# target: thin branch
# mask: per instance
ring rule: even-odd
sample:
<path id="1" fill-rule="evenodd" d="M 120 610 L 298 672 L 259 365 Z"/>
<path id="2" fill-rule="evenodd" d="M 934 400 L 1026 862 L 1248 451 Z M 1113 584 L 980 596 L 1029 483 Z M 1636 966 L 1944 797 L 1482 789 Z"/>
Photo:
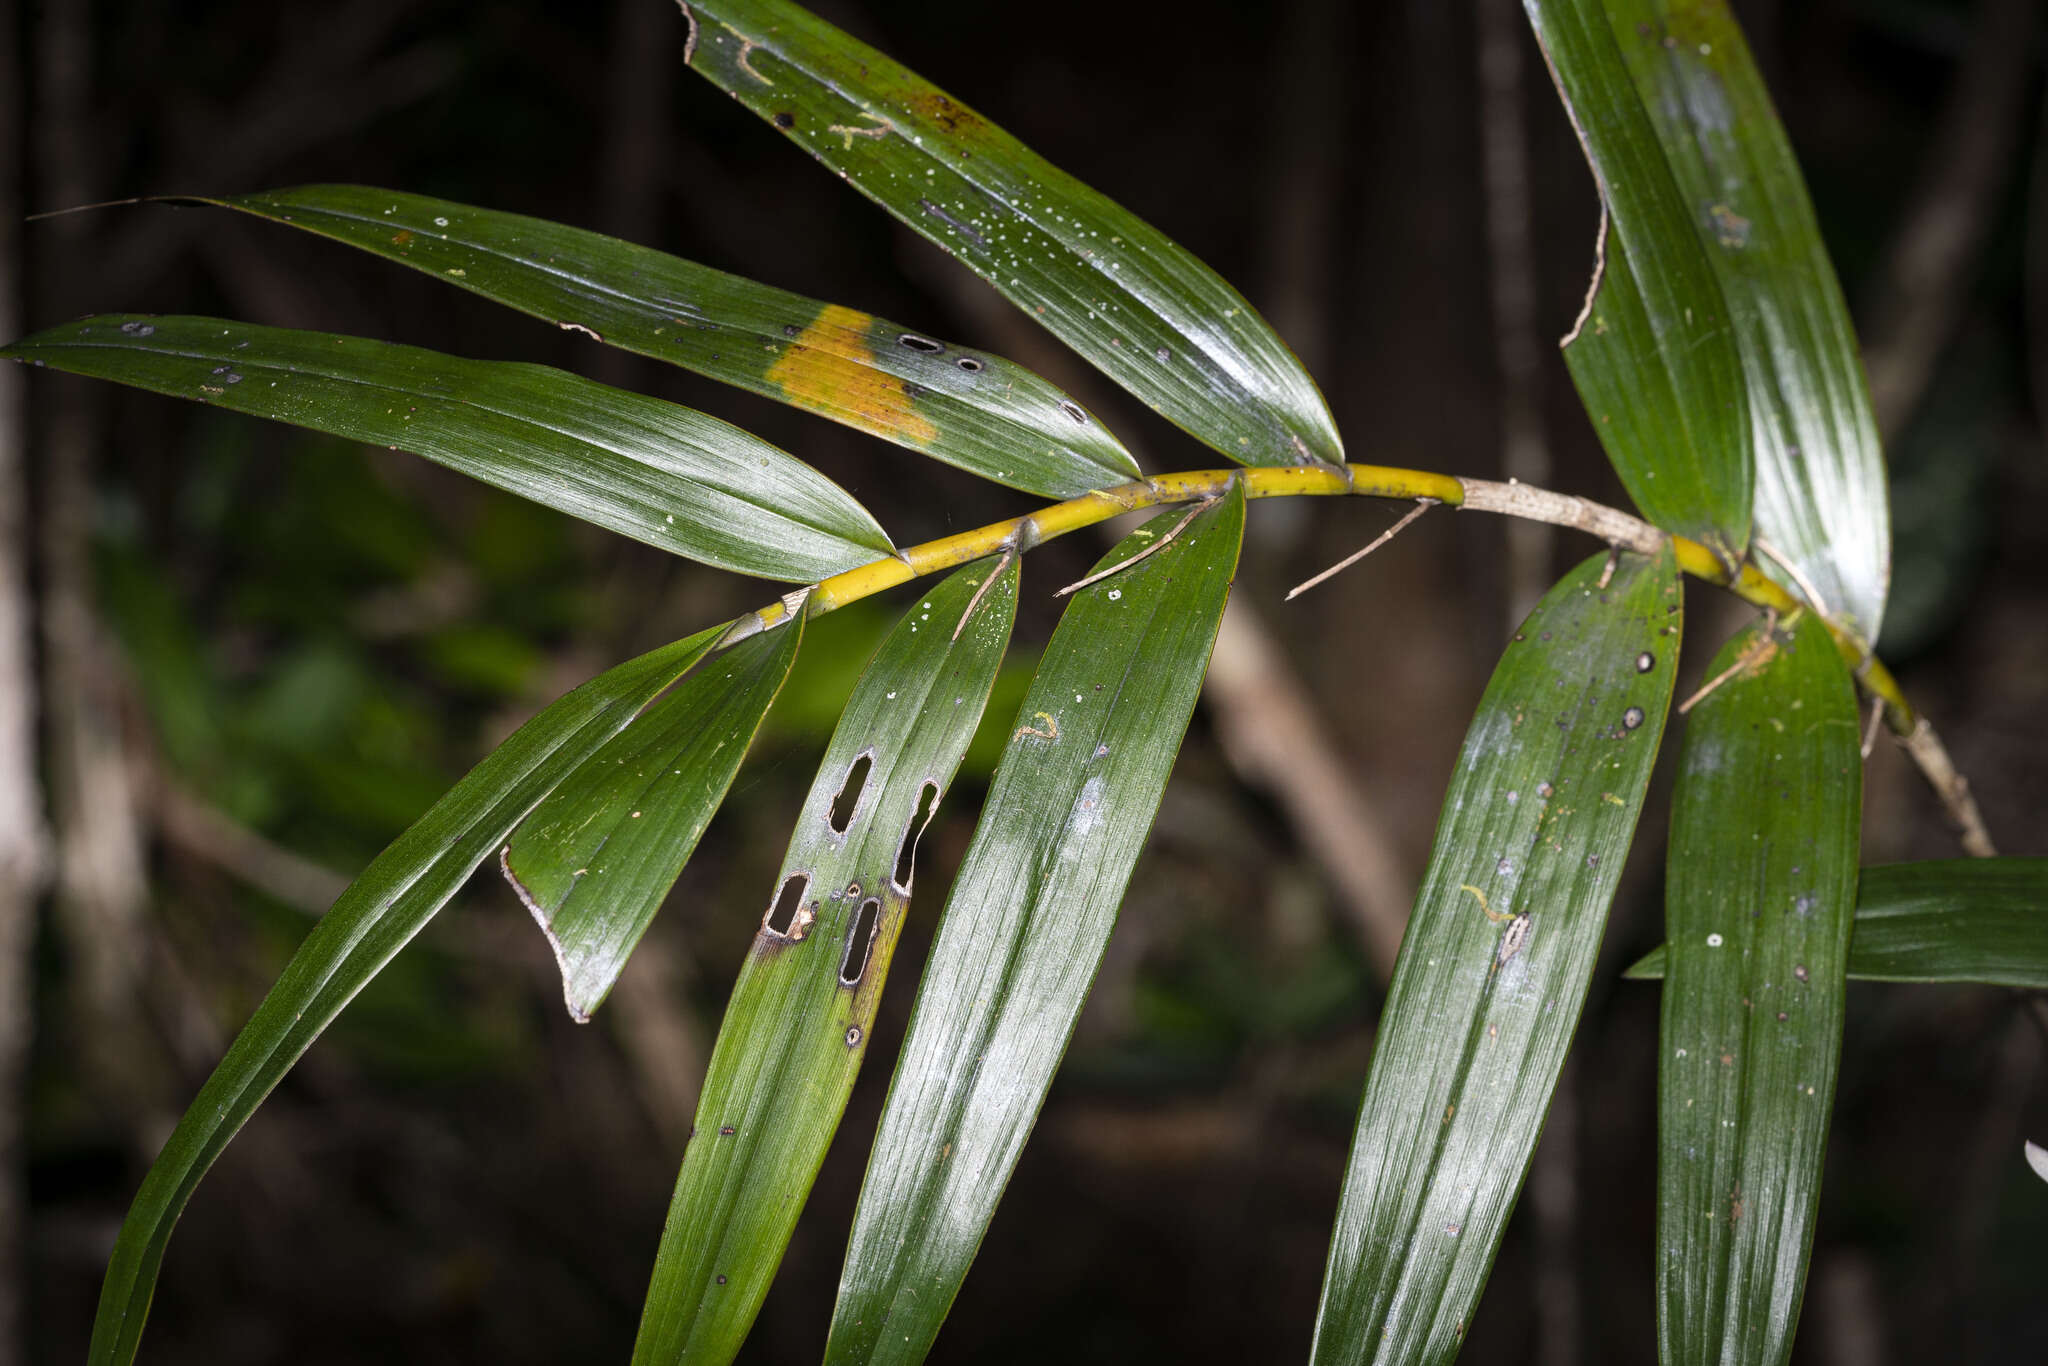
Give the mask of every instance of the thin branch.
<path id="1" fill-rule="evenodd" d="M 1676 707 L 1677 713 L 1684 716 L 1748 666 L 1748 660 L 1738 659 L 1721 672 L 1705 683 Z"/>
<path id="2" fill-rule="evenodd" d="M 1466 508 L 1523 517 L 1588 532 L 1621 549 L 1652 555 L 1670 546 L 1683 573 L 1726 587 L 1745 602 L 1787 615 L 1808 607 L 1749 563 L 1732 572 L 1712 550 L 1687 538 L 1670 535 L 1627 513 L 1585 499 L 1528 486 L 1391 467 L 1352 464 L 1341 467 L 1299 466 L 1177 472 L 1097 491 L 1014 518 L 911 547 L 819 582 L 810 599 L 810 612 L 817 616 L 917 578 L 999 553 L 1007 544 L 1026 549 L 1132 510 L 1218 498 L 1237 482 L 1248 499 L 1350 495 L 1412 500 L 1431 499 Z M 1884 701 L 1886 721 L 1943 799 L 1971 851 L 1990 844 L 1966 787 L 1949 780 L 1955 770 L 1936 766 L 1939 744 L 1915 739 L 1925 725 L 1888 670 L 1853 632 L 1824 617 L 1819 617 L 1864 693 Z M 790 608 L 779 602 L 742 617 L 723 643 L 736 641 L 787 620 Z"/>
<path id="3" fill-rule="evenodd" d="M 985 595 L 1006 570 L 1016 551 L 1014 546 L 1005 547 L 1000 559 L 976 589 L 954 629 L 951 639 L 957 641 Z"/>
<path id="4" fill-rule="evenodd" d="M 1209 499 L 1190 507 L 1168 533 L 1129 558 L 1087 576 L 1056 591 L 1055 597 L 1067 596 L 1083 588 L 1118 574 L 1163 549 L 1177 538 L 1197 515 L 1213 504 L 1214 499 Z"/>
<path id="5" fill-rule="evenodd" d="M 1572 495 L 1561 494 L 1513 480 L 1502 482 L 1463 478 L 1464 494 L 1462 506 L 1472 510 L 1487 511 L 1587 532 L 1611 544 L 1643 554 L 1655 554 L 1670 537 L 1652 525 L 1625 512 Z"/>
<path id="6" fill-rule="evenodd" d="M 1832 616 L 1832 610 L 1815 585 L 1805 576 L 1796 563 L 1762 536 L 1754 535 L 1751 542 L 1757 550 L 1768 557 L 1781 568 L 1806 597 L 1812 608 L 1824 618 Z"/>
<path id="7" fill-rule="evenodd" d="M 1966 778 L 1955 767 L 1944 746 L 1928 721 L 1921 717 L 1909 733 L 1900 738 L 1899 742 L 1934 789 L 1958 830 L 1965 851 L 1973 857 L 1995 857 L 1997 852 Z"/>
<path id="8" fill-rule="evenodd" d="M 1285 600 L 1290 601 L 1356 564 L 1387 543 L 1436 504 L 1434 500 L 1418 500 L 1416 507 L 1400 518 L 1366 546 L 1294 587 L 1286 595 Z"/>

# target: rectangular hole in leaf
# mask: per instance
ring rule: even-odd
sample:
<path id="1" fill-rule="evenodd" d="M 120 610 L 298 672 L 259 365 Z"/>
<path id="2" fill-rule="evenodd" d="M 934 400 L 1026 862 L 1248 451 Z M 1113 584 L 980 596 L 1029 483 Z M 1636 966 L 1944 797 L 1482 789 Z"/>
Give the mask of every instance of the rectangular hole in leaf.
<path id="1" fill-rule="evenodd" d="M 927 781 L 922 789 L 918 806 L 906 827 L 900 844 L 893 874 L 893 883 L 897 889 L 907 893 L 910 889 L 916 849 L 924 829 L 932 817 L 939 794 L 937 783 Z"/>
<path id="2" fill-rule="evenodd" d="M 834 833 L 845 834 L 856 810 L 872 765 L 870 755 L 864 752 L 854 761 L 828 813 L 828 822 Z"/>
<path id="3" fill-rule="evenodd" d="M 848 939 L 840 974 L 842 985 L 855 986 L 860 982 L 865 972 L 879 925 L 880 899 L 870 898 L 862 903 Z"/>
<path id="4" fill-rule="evenodd" d="M 774 934 L 788 936 L 808 887 L 809 877 L 808 873 L 796 873 L 787 879 L 764 920 L 764 928 Z"/>

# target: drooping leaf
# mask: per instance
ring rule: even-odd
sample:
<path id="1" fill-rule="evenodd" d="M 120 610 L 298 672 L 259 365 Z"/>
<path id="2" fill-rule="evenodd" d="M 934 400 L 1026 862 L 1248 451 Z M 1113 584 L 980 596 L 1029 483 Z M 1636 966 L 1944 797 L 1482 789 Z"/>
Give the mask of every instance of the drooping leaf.
<path id="1" fill-rule="evenodd" d="M 1877 981 L 1978 983 L 2028 989 L 2048 989 L 2048 858 L 2003 858 L 1932 861 L 1867 867 L 1861 872 L 1847 965 L 1848 978 Z M 1628 978 L 1660 980 L 1665 976 L 1666 947 L 1661 945 L 1624 972 Z"/>
<path id="2" fill-rule="evenodd" d="M 1003 657 L 1015 611 L 1019 565 L 1013 557 L 1004 568 L 984 563 L 964 569 L 921 598 L 889 637 L 858 683 L 815 779 L 721 1026 L 656 1261 L 634 1358 L 641 1363 L 730 1361 L 754 1320 L 844 1109 L 864 1054 L 891 957 L 910 904 L 916 843 L 957 770 Z"/>
<path id="3" fill-rule="evenodd" d="M 958 1291 L 1045 1095 L 1096 970 L 1195 702 L 1235 567 L 1243 527 L 1243 491 L 1234 483 L 1229 494 L 1166 541 L 1184 514 L 1172 509 L 1125 539 L 1102 563 L 1130 567 L 1077 593 L 1048 645 L 1017 718 L 935 940 L 863 1185 L 827 1350 L 830 1363 L 906 1363 L 922 1361 Z"/>
<path id="4" fill-rule="evenodd" d="M 315 185 L 248 195 L 195 199 L 298 227 L 371 252 L 555 324 L 799 407 L 1004 484 L 1062 499 L 1142 476 L 1135 460 L 1114 436 L 1061 391 L 1019 365 L 847 308 L 810 299 L 604 235 L 544 220 L 366 186 Z"/>
<path id="5" fill-rule="evenodd" d="M 532 807 L 713 646 L 726 629 L 721 625 L 622 664 L 564 696 L 528 722 L 481 762 L 366 868 L 309 934 L 164 1144 L 123 1222 L 103 1285 L 89 1356 L 94 1366 L 117 1366 L 132 1361 L 142 1334 L 159 1266 L 174 1224 L 205 1172 L 266 1095 L 349 1001 L 415 936 Z"/>
<path id="6" fill-rule="evenodd" d="M 1479 706 L 1446 796 L 1432 856 L 1402 941 L 1360 1111 L 1331 1246 L 1314 1348 L 1316 1363 L 1448 1362 L 1462 1344 L 1528 1167 L 1591 977 L 1608 911 L 1640 814 L 1669 705 L 1681 641 L 1680 584 L 1669 548 L 1653 560 L 1625 554 L 1603 589 L 1606 555 L 1586 560 L 1546 595 L 1508 646 Z"/>
<path id="7" fill-rule="evenodd" d="M 1594 426 L 1622 482 L 1646 519 L 1711 546 L 1726 563 L 1740 561 L 1749 543 L 1752 495 L 1751 426 L 1737 340 L 1717 282 L 1649 118 L 1632 86 L 1598 0 L 1525 0 L 1525 6 L 1594 173 L 1604 207 L 1595 283 L 1563 352 Z"/>
<path id="8" fill-rule="evenodd" d="M 800 646 L 803 613 L 790 624 L 754 635 L 693 673 L 577 768 L 520 824 L 500 853 L 501 869 L 546 936 L 561 970 L 565 1003 L 573 1019 L 585 1022 L 608 994 L 722 801 L 764 716 L 788 676 Z"/>
<path id="9" fill-rule="evenodd" d="M 1690 714 L 1674 794 L 1666 898 L 1669 945 L 1660 1034 L 1657 1273 L 1661 1359 L 1666 1363 L 1781 1363 L 1788 1359 L 1807 1266 L 1840 1051 L 1848 944 L 1855 897 L 1861 787 L 1859 712 L 1846 666 L 1820 622 L 1804 613 L 1782 640 L 1751 629 L 1723 649 L 1709 676 L 1743 666 Z"/>
<path id="10" fill-rule="evenodd" d="M 930 238 L 1147 405 L 1227 456 L 1252 466 L 1342 461 L 1342 446 L 1322 397 L 1295 357 L 1236 290 L 1164 234 L 1044 160 L 1007 133 L 911 71 L 798 7 L 780 0 L 689 0 L 688 63 L 912 229 Z"/>
<path id="11" fill-rule="evenodd" d="M 849 494 L 801 461 L 737 428 L 692 410 L 536 365 L 468 360 L 381 341 L 194 317 L 102 315 L 46 330 L 0 350 L 0 355 L 418 454 L 495 486 L 665 550 L 739 572 L 792 582 L 811 582 L 893 552 L 886 534 Z"/>
<path id="12" fill-rule="evenodd" d="M 1758 564 L 1804 598 L 1808 584 L 1822 598 L 1813 605 L 1872 642 L 1879 634 L 1890 577 L 1890 526 L 1883 458 L 1853 328 L 1792 149 L 1730 6 L 1696 0 L 1604 0 L 1613 35 L 1716 278 L 1738 338 L 1748 393 L 1755 467 L 1755 533 L 1766 549 Z"/>

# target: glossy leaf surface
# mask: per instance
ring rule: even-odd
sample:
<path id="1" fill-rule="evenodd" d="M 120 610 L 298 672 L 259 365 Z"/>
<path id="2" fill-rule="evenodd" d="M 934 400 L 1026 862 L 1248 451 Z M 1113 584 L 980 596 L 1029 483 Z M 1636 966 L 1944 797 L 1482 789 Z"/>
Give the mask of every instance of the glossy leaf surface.
<path id="1" fill-rule="evenodd" d="M 1594 288 L 1563 350 L 1597 433 L 1625 486 L 1646 519 L 1709 545 L 1727 562 L 1739 560 L 1749 544 L 1752 496 L 1751 425 L 1737 340 L 1716 279 L 1648 116 L 1633 88 L 1598 0 L 1525 0 L 1525 6 L 1593 171 L 1605 209 Z"/>
<path id="2" fill-rule="evenodd" d="M 2003 858 L 1929 861 L 1868 867 L 1861 872 L 1847 964 L 1848 978 L 1874 981 L 1981 983 L 2027 989 L 2048 989 L 2048 858 Z M 1628 978 L 1656 980 L 1664 977 L 1667 948 L 1661 945 L 1625 971 Z"/>
<path id="3" fill-rule="evenodd" d="M 608 994 L 727 792 L 762 719 L 789 675 L 801 642 L 801 612 L 788 625 L 747 638 L 691 674 L 576 769 L 521 823 L 501 852 L 501 869 L 546 936 L 561 970 L 565 1003 L 573 1019 L 585 1022 Z"/>
<path id="4" fill-rule="evenodd" d="M 1322 397 L 1293 354 L 1235 289 L 1162 233 L 1040 157 L 1007 133 L 914 73 L 794 5 L 775 0 L 690 0 L 689 64 L 908 226 L 937 243 L 1148 406 L 1229 457 L 1253 466 L 1342 461 L 1342 446 Z"/>
<path id="5" fill-rule="evenodd" d="M 1821 623 L 1805 614 L 1782 641 L 1746 630 L 1710 665 L 1710 676 L 1745 666 L 1695 708 L 1685 730 L 1674 797 L 1666 892 L 1668 956 L 1660 1032 L 1657 1275 L 1661 1359 L 1667 1363 L 1781 1363 L 1788 1359 L 1806 1272 L 1840 1052 L 1849 936 L 1855 897 L 1862 774 L 1858 706 L 1847 670 Z"/>
<path id="6" fill-rule="evenodd" d="M 1813 604 L 1873 642 L 1881 626 L 1890 573 L 1890 527 L 1884 463 L 1853 328 L 1797 162 L 1733 13 L 1720 0 L 1604 0 L 1612 32 L 1685 202 L 1688 221 L 1707 254 L 1739 339 L 1753 433 L 1756 535 L 1795 568 L 1788 574 L 1768 552 L 1759 564 L 1802 597 L 1807 584 L 1823 599 Z"/>
<path id="7" fill-rule="evenodd" d="M 1314 1352 L 1316 1363 L 1449 1362 L 1463 1343 L 1529 1163 L 1587 991 L 1611 900 L 1635 832 L 1669 706 L 1681 642 L 1681 599 L 1677 565 L 1669 549 L 1653 560 L 1625 554 L 1603 589 L 1604 553 L 1579 565 L 1546 595 L 1508 645 L 1476 712 L 1445 800 L 1433 852 L 1402 942 L 1359 1115 L 1327 1266 Z"/>
<path id="8" fill-rule="evenodd" d="M 727 569 L 782 581 L 811 582 L 888 554 L 893 550 L 881 528 L 849 494 L 810 467 L 744 431 L 697 412 L 538 365 L 474 361 L 380 341 L 194 317 L 102 315 L 44 331 L 0 350 L 1 355 L 360 441 L 410 451 L 515 494 L 674 553 Z"/>
<path id="9" fill-rule="evenodd" d="M 1227 496 L 1164 543 L 1183 513 L 1172 509 L 1124 539 L 1102 563 L 1131 566 L 1075 594 L 1048 646 L 1018 714 L 932 949 L 863 1186 L 827 1351 L 831 1363 L 922 1361 L 957 1293 L 1043 1100 L 1101 958 L 1196 700 L 1236 564 L 1243 526 L 1243 491 L 1235 483 Z"/>
<path id="10" fill-rule="evenodd" d="M 810 411 L 1004 484 L 1050 497 L 1065 498 L 1141 477 L 1137 463 L 1114 436 L 1064 393 L 1017 364 L 861 312 L 797 295 L 618 239 L 540 219 L 364 186 L 318 185 L 197 201 L 235 209 L 341 241 L 555 324 Z"/>
<path id="11" fill-rule="evenodd" d="M 96 1366 L 133 1361 L 171 1229 L 207 1169 L 274 1086 L 350 1000 L 416 935 L 533 806 L 704 654 L 726 630 L 722 625 L 620 665 L 554 702 L 491 753 L 363 871 L 309 934 L 165 1143 L 121 1226 L 103 1286 L 89 1357 Z"/>
<path id="12" fill-rule="evenodd" d="M 994 579 L 995 563 L 970 565 L 917 600 L 859 680 L 818 772 L 725 1014 L 665 1227 L 641 1323 L 635 1361 L 721 1363 L 731 1359 L 755 1318 L 839 1121 L 863 1059 L 893 951 L 910 905 L 916 842 L 957 770 L 1001 664 L 1015 611 L 1019 572 L 1014 556 Z"/>

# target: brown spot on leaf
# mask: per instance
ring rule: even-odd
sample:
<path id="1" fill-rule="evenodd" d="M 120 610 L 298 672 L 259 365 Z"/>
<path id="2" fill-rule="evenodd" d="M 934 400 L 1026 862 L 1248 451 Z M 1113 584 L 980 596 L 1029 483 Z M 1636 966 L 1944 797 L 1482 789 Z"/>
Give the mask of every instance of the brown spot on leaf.
<path id="1" fill-rule="evenodd" d="M 1723 246 L 1740 249 L 1748 244 L 1751 227 L 1750 220 L 1741 216 L 1727 205 L 1718 203 L 1710 207 L 1709 213 L 1718 242 Z"/>
<path id="2" fill-rule="evenodd" d="M 916 411 L 898 379 L 876 368 L 868 332 L 873 320 L 869 314 L 830 304 L 782 352 L 766 376 L 792 405 L 842 420 L 873 435 L 919 447 L 928 446 L 938 435 L 934 424 Z"/>
<path id="3" fill-rule="evenodd" d="M 926 89 L 911 94 L 908 101 L 911 109 L 918 115 L 930 121 L 950 134 L 957 135 L 977 132 L 985 126 L 983 120 L 971 110 L 960 105 L 938 90 Z"/>

